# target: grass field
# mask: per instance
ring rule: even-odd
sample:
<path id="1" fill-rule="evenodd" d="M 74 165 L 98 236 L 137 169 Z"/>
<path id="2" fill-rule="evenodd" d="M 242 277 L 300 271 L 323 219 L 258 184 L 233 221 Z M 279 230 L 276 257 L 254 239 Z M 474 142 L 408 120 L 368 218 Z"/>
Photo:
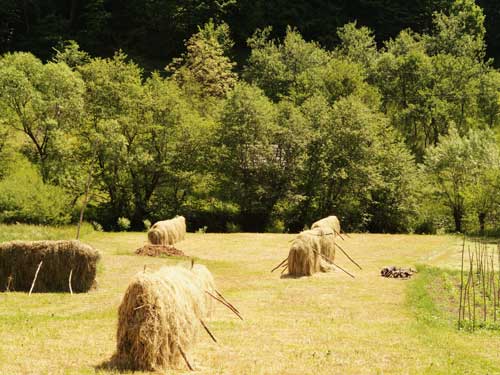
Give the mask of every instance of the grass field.
<path id="1" fill-rule="evenodd" d="M 417 264 L 451 268 L 458 268 L 460 238 L 451 236 L 430 236 L 354 234 L 342 244 L 364 268 L 359 272 L 339 254 L 338 261 L 357 275 L 354 280 L 339 271 L 298 279 L 280 279 L 278 274 L 268 272 L 288 254 L 289 240 L 295 236 L 283 234 L 188 234 L 187 239 L 178 245 L 184 252 L 195 257 L 212 270 L 219 288 L 241 311 L 245 320 L 237 320 L 224 306 L 218 306 L 214 317 L 209 324 L 220 344 L 213 344 L 205 334 L 189 356 L 200 374 L 500 374 L 500 334 L 492 330 L 482 330 L 471 333 L 455 330 L 455 315 L 439 307 L 440 290 L 432 290 L 432 272 L 421 272 L 411 280 L 384 279 L 379 276 L 379 269 L 386 265 L 413 266 Z M 131 277 L 146 268 L 151 269 L 177 263 L 179 259 L 138 257 L 131 253 L 145 241 L 145 233 L 100 233 L 86 230 L 83 240 L 99 249 L 103 255 L 98 277 L 98 289 L 87 294 L 46 294 L 0 293 L 0 374 L 78 374 L 111 373 L 98 367 L 114 353 L 117 307 Z M 33 229 L 30 234 L 15 228 L 2 226 L 0 230 L 2 240 L 18 237 L 38 237 L 38 229 Z M 45 235 L 72 236 L 73 230 L 61 230 L 55 233 L 48 231 Z"/>

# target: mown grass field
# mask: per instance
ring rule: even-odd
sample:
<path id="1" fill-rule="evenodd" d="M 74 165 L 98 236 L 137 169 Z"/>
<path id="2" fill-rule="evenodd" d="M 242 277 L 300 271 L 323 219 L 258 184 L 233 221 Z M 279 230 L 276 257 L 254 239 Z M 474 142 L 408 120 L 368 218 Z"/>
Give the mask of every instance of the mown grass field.
<path id="1" fill-rule="evenodd" d="M 379 269 L 386 265 L 413 266 L 419 264 L 451 268 L 459 268 L 461 239 L 453 236 L 433 236 L 354 234 L 342 244 L 364 268 L 359 272 L 339 253 L 338 262 L 357 275 L 354 280 L 339 271 L 298 279 L 280 279 L 278 274 L 269 271 L 288 254 L 289 241 L 295 236 L 286 234 L 246 234 L 191 234 L 177 246 L 212 270 L 219 288 L 241 311 L 246 320 L 239 321 L 224 306 L 217 306 L 215 316 L 208 324 L 220 343 L 215 345 L 203 332 L 200 341 L 189 355 L 199 374 L 488 374 L 500 374 L 500 333 L 493 330 L 481 330 L 471 333 L 456 330 L 454 313 L 439 307 L 440 290 L 433 290 L 433 272 L 421 272 L 410 281 L 385 279 L 379 276 Z M 133 255 L 133 250 L 142 245 L 146 237 L 144 233 L 102 233 L 86 230 L 82 240 L 101 250 L 103 256 L 98 276 L 98 289 L 87 294 L 48 294 L 0 293 L 0 374 L 105 374 L 113 372 L 98 367 L 114 353 L 117 309 L 130 278 L 137 272 L 177 263 L 179 259 L 141 257 Z M 41 228 L 0 226 L 0 239 L 53 237 L 71 237 L 74 232 L 73 228 L 55 231 Z M 181 370 L 171 373 L 185 373 Z"/>

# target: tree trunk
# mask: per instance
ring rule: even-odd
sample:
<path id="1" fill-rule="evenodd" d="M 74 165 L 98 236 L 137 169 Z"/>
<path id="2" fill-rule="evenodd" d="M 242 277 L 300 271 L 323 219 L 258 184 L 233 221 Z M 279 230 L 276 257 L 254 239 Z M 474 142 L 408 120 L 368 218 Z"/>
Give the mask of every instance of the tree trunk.
<path id="1" fill-rule="evenodd" d="M 461 208 L 459 207 L 454 207 L 453 210 L 453 214 L 455 225 L 455 231 L 458 232 L 462 232 L 462 218 L 463 214 Z"/>
<path id="2" fill-rule="evenodd" d="M 478 214 L 478 218 L 480 227 L 480 234 L 484 236 L 485 226 L 486 213 L 481 212 Z"/>

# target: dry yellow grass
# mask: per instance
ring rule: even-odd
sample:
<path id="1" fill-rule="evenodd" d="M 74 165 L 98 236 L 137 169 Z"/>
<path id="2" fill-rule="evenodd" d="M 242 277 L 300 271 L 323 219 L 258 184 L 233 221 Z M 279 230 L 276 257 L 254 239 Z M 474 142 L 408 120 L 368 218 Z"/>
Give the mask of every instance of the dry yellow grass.
<path id="1" fill-rule="evenodd" d="M 357 234 L 342 244 L 363 267 L 363 271 L 358 271 L 339 254 L 337 261 L 357 275 L 354 280 L 339 271 L 297 279 L 280 279 L 278 274 L 268 272 L 288 254 L 289 242 L 295 235 L 267 234 L 188 234 L 181 247 L 186 254 L 198 257 L 212 272 L 219 289 L 238 307 L 246 320 L 240 321 L 225 307 L 218 305 L 209 326 L 221 344 L 216 346 L 205 334 L 191 354 L 198 374 L 469 374 L 500 373 L 500 335 L 490 331 L 471 334 L 440 328 L 432 329 L 417 320 L 406 299 L 407 288 L 414 282 L 380 278 L 378 274 L 380 268 L 386 265 L 415 266 L 418 262 L 442 266 L 456 266 L 459 261 L 460 238 L 445 236 L 422 236 Z M 111 357 L 115 348 L 115 338 L 118 305 L 132 276 L 144 268 L 157 269 L 164 265 L 175 264 L 179 260 L 163 258 L 147 258 L 130 255 L 143 241 L 144 233 L 113 234 L 95 233 L 82 238 L 101 251 L 103 267 L 98 275 L 99 289 L 83 295 L 45 294 L 28 296 L 20 293 L 0 294 L 0 374 L 78 374 L 111 373 L 96 368 Z"/>

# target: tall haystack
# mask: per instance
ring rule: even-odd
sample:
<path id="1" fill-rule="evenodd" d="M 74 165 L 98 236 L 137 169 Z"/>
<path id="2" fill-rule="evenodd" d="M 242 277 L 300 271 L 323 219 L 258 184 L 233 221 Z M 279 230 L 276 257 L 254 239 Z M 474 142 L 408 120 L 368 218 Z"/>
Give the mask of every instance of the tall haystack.
<path id="1" fill-rule="evenodd" d="M 39 265 L 43 261 L 36 279 L 33 292 L 69 292 L 69 277 L 71 272 L 71 284 L 73 292 L 86 292 L 94 286 L 98 259 L 100 259 L 100 254 L 92 247 L 77 241 L 12 241 L 0 244 L 0 291 L 10 290 L 21 291 L 29 291 Z"/>
<path id="2" fill-rule="evenodd" d="M 195 265 L 191 269 L 178 266 L 164 267 L 154 273 L 141 272 L 135 276 L 126 291 L 119 309 L 119 318 L 117 334 L 117 351 L 112 360 L 113 364 L 121 369 L 156 371 L 171 367 L 179 367 L 183 357 L 196 341 L 197 334 L 201 327 L 201 320 L 210 316 L 212 307 L 208 302 L 206 290 L 213 291 L 215 287 L 212 275 L 205 266 Z"/>
<path id="3" fill-rule="evenodd" d="M 177 242 L 181 241 L 185 239 L 186 229 L 186 225 L 184 216 L 177 216 L 174 218 L 169 220 L 159 221 L 152 225 L 148 233 L 148 238 L 150 243 L 156 245 L 172 245 Z"/>
<path id="4" fill-rule="evenodd" d="M 312 230 L 307 230 L 300 233 L 294 241 L 292 242 L 288 257 L 288 266 L 289 274 L 295 276 L 310 276 L 319 271 L 320 271 L 320 265 L 321 237 L 316 235 Z"/>
<path id="5" fill-rule="evenodd" d="M 328 217 L 321 219 L 317 221 L 312 224 L 311 229 L 322 227 L 327 228 L 335 232 L 335 234 L 339 234 L 341 230 L 340 225 L 339 219 L 335 216 L 328 216 Z"/>

